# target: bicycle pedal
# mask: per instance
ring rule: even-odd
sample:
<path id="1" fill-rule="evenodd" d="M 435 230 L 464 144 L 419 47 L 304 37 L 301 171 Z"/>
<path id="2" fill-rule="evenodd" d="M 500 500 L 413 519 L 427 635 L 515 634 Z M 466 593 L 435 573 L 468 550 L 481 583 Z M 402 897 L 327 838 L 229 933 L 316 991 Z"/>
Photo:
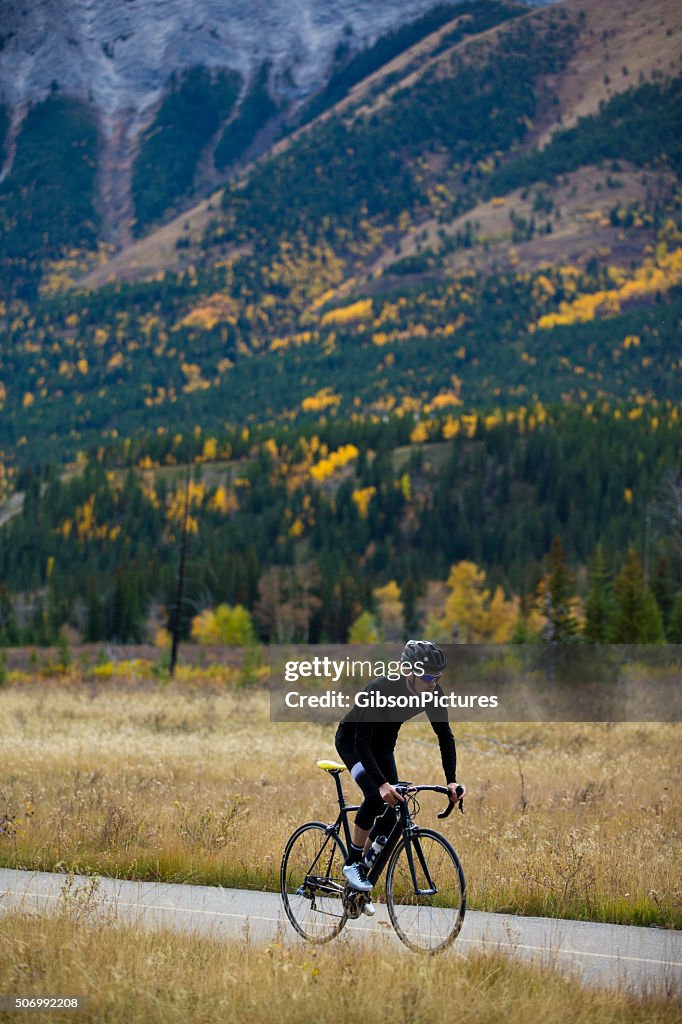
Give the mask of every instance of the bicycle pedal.
<path id="1" fill-rule="evenodd" d="M 363 905 L 360 899 L 361 895 L 358 891 L 353 889 L 347 885 L 343 895 L 343 904 L 345 912 L 348 918 L 352 920 L 357 920 L 363 911 Z"/>

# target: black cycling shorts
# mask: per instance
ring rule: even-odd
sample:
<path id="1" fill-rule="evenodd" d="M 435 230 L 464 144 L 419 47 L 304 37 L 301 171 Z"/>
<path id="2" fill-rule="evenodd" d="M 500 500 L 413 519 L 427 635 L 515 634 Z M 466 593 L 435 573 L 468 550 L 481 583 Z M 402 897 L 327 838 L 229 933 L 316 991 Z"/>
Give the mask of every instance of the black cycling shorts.
<path id="1" fill-rule="evenodd" d="M 355 781 L 360 787 L 365 798 L 357 813 L 355 821 L 358 827 L 364 830 L 370 829 L 372 839 L 381 834 L 389 834 L 395 819 L 395 812 L 383 801 L 377 785 L 358 758 L 354 744 L 338 734 L 341 730 L 336 733 L 336 748 L 341 758 L 346 765 Z M 394 785 L 399 780 L 393 752 L 380 752 L 373 752 L 377 765 L 387 781 Z"/>

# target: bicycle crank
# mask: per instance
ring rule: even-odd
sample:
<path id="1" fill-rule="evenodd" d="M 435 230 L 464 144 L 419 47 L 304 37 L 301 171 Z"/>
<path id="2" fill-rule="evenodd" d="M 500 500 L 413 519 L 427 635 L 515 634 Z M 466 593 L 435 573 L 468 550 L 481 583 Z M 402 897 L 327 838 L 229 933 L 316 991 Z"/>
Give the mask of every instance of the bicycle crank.
<path id="1" fill-rule="evenodd" d="M 364 907 L 370 899 L 369 895 L 365 893 L 361 893 L 346 886 L 342 897 L 343 905 L 346 916 L 350 919 L 354 920 L 359 918 L 362 913 Z"/>

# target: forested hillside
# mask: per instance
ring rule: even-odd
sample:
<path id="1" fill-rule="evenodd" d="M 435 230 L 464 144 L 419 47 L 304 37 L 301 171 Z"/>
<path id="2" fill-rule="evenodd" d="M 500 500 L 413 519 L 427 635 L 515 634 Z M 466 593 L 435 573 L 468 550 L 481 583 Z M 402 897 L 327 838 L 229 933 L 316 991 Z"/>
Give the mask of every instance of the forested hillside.
<path id="1" fill-rule="evenodd" d="M 18 140 L 11 173 L 0 185 L 0 272 L 2 296 L 32 297 L 43 266 L 73 252 L 96 249 L 99 225 L 95 189 L 97 132 L 94 120 L 84 105 L 54 93 L 50 98 L 37 105 L 28 113 Z M 3 134 L 0 117 L 0 141 Z"/>
<path id="2" fill-rule="evenodd" d="M 203 67 L 196 67 L 174 81 L 154 120 L 143 136 L 133 170 L 132 190 L 136 216 L 135 230 L 139 233 L 151 223 L 158 221 L 192 191 L 197 163 L 203 150 L 225 119 L 232 115 L 242 83 L 238 72 L 226 72 L 211 76 Z"/>
<path id="3" fill-rule="evenodd" d="M 639 600 L 656 593 L 655 625 L 640 640 L 681 639 L 682 600 L 676 598 L 681 565 L 670 554 L 677 524 L 666 516 L 679 481 L 682 438 L 677 407 L 598 404 L 581 409 L 567 406 L 441 417 L 430 432 L 435 443 L 411 443 L 409 420 L 397 417 L 382 425 L 343 421 L 302 431 L 292 427 L 259 441 L 245 431 L 223 436 L 168 437 L 96 452 L 80 474 L 62 482 L 48 466 L 21 475 L 25 510 L 5 527 L 0 560 L 5 641 L 51 641 L 65 622 L 89 640 L 140 640 L 162 626 L 175 601 L 180 535 L 188 509 L 187 588 L 182 608 L 185 630 L 200 612 L 224 604 L 248 608 L 265 640 L 346 640 L 363 613 L 406 625 L 449 629 L 445 580 L 479 571 L 481 602 L 489 618 L 469 639 L 509 639 L 514 629 L 529 637 L 542 626 L 543 583 L 558 536 L 569 564 L 586 566 L 602 558 L 603 601 L 608 608 L 611 579 L 626 566 L 627 546 L 642 543 L 653 592 L 647 587 L 639 564 Z M 583 629 L 592 589 L 584 574 L 568 588 L 576 595 L 575 614 Z M 178 460 L 195 464 L 188 479 L 182 469 L 151 469 L 159 462 L 169 467 Z M 20 615 L 12 610 L 11 593 L 23 594 Z M 598 640 L 614 638 L 603 630 Z"/>
<path id="4" fill-rule="evenodd" d="M 611 14 L 593 0 L 570 0 L 539 11 L 483 1 L 441 6 L 360 54 L 340 49 L 328 85 L 295 112 L 273 103 L 266 64 L 251 82 L 194 68 L 177 77 L 140 142 L 132 177 L 139 241 L 118 255 L 101 242 L 97 127 L 87 106 L 55 92 L 22 123 L 10 172 L 0 185 L 2 300 L 0 308 L 0 503 L 0 605 L 0 638 L 51 639 L 66 623 L 87 639 L 141 639 L 167 623 L 175 592 L 179 530 L 185 507 L 183 466 L 190 465 L 190 593 L 182 614 L 186 633 L 195 610 L 242 603 L 263 639 L 347 639 L 352 629 L 388 629 L 386 606 L 398 602 L 402 624 L 451 631 L 446 595 L 472 564 L 488 575 L 489 637 L 535 636 L 552 557 L 574 573 L 575 631 L 589 636 L 590 565 L 601 581 L 613 621 L 598 638 L 615 637 L 620 573 L 642 599 L 641 639 L 676 638 L 682 613 L 682 571 L 674 526 L 663 512 L 680 470 L 679 383 L 682 366 L 682 118 L 678 7 L 663 1 L 618 0 Z M 222 192 L 156 231 L 149 228 L 190 202 L 198 182 L 229 178 Z M 615 82 L 612 48 L 630 39 Z"/>

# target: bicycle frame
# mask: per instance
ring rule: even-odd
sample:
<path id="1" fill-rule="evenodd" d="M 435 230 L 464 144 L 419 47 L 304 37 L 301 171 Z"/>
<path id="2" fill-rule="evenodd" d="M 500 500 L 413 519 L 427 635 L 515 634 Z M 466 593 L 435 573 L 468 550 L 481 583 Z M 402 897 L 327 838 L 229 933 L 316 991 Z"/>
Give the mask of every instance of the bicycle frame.
<path id="1" fill-rule="evenodd" d="M 340 772 L 332 772 L 337 790 L 337 797 L 340 810 L 334 825 L 330 826 L 328 829 L 338 835 L 343 824 L 343 830 L 346 852 L 350 849 L 351 843 L 351 833 L 348 818 L 348 814 L 359 809 L 360 805 L 349 805 L 345 803 L 341 781 Z"/>
<path id="2" fill-rule="evenodd" d="M 396 806 L 397 815 L 395 823 L 388 836 L 387 841 L 368 872 L 368 879 L 374 884 L 380 876 L 401 836 L 405 838 L 406 854 L 416 895 L 433 895 L 437 890 L 433 883 L 418 840 L 412 840 L 411 835 L 417 828 L 412 818 L 407 800 Z M 429 889 L 419 889 L 414 863 L 413 848 L 416 850 L 420 865 L 429 884 Z M 407 793 L 407 784 L 397 784 L 404 786 Z M 418 787 L 422 789 L 432 787 Z"/>
<path id="3" fill-rule="evenodd" d="M 401 836 L 405 836 L 406 853 L 415 894 L 421 896 L 434 895 L 437 891 L 430 874 L 419 841 L 411 841 L 410 836 L 416 828 L 406 799 L 395 807 L 397 812 L 395 823 L 388 836 L 385 844 L 367 874 L 368 880 L 374 884 L 381 875 Z M 328 830 L 338 835 L 342 826 L 347 850 L 351 848 L 351 834 L 348 816 L 351 811 L 358 810 L 360 805 L 349 805 L 345 803 L 340 773 L 334 773 L 339 807 L 339 813 L 335 822 Z M 415 867 L 413 848 L 416 852 L 417 857 L 429 887 L 425 889 L 419 888 Z M 406 783 L 398 783 L 406 795 L 412 787 L 415 791 L 428 790 L 438 792 L 447 792 L 446 788 L 430 786 L 411 787 Z M 450 807 L 439 818 L 450 814 Z"/>

